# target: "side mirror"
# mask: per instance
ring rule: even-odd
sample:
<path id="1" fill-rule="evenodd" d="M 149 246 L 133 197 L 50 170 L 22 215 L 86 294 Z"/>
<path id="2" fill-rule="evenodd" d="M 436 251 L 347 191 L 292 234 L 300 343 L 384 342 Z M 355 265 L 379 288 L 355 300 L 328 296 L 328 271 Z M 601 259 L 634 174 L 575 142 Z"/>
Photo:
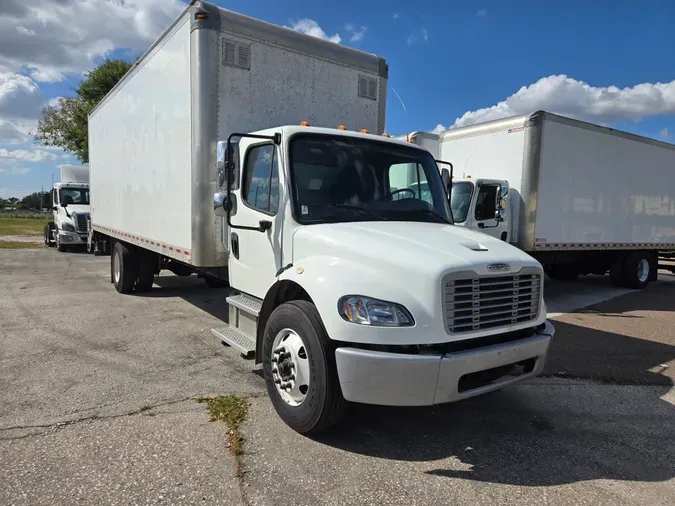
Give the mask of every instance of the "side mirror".
<path id="1" fill-rule="evenodd" d="M 508 187 L 500 185 L 499 190 L 496 195 L 496 203 L 495 220 L 498 222 L 503 222 L 506 211 L 507 204 L 506 197 L 508 194 Z"/>
<path id="2" fill-rule="evenodd" d="M 216 192 L 213 197 L 213 206 L 215 214 L 220 217 L 226 217 L 228 212 L 232 210 L 232 202 L 227 198 L 227 194 L 224 192 Z"/>
<path id="3" fill-rule="evenodd" d="M 68 204 L 66 202 L 62 202 L 60 205 L 62 206 L 60 207 L 67 208 Z"/>
<path id="4" fill-rule="evenodd" d="M 57 211 L 58 209 L 57 205 L 53 205 L 52 208 L 53 211 Z"/>

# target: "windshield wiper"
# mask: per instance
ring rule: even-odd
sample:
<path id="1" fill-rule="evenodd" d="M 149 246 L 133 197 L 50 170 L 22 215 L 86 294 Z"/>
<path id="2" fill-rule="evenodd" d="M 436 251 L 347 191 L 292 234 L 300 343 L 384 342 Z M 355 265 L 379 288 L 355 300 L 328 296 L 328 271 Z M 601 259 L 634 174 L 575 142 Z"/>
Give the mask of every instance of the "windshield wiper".
<path id="1" fill-rule="evenodd" d="M 365 208 L 359 206 L 348 204 L 325 204 L 321 205 L 317 205 L 316 207 L 330 208 L 347 209 L 358 211 L 375 217 L 380 220 L 389 221 L 389 219 L 375 212 Z"/>

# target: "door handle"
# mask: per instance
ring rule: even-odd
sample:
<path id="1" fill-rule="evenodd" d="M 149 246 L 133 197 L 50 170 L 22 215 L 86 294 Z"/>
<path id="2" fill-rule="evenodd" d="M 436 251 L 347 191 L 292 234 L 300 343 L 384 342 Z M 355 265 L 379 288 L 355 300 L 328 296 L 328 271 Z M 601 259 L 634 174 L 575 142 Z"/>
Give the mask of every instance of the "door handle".
<path id="1" fill-rule="evenodd" d="M 231 249 L 232 253 L 236 259 L 239 259 L 239 239 L 237 234 L 233 232 L 231 234 Z"/>

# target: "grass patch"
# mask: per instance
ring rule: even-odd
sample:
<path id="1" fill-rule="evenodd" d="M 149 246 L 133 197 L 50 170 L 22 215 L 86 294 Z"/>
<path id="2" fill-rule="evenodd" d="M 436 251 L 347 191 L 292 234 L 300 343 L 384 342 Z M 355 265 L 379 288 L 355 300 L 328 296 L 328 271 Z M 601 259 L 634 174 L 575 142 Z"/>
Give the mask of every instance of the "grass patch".
<path id="1" fill-rule="evenodd" d="M 226 423 L 228 427 L 229 448 L 231 453 L 235 456 L 237 476 L 239 479 L 243 478 L 243 467 L 240 457 L 243 452 L 243 440 L 239 428 L 240 424 L 245 420 L 248 413 L 249 403 L 247 399 L 243 397 L 235 395 L 197 398 L 197 402 L 207 404 L 207 410 L 209 414 L 209 421 L 221 421 Z"/>
<path id="2" fill-rule="evenodd" d="M 28 218 L 24 219 L 18 218 L 0 217 L 0 235 L 40 236 L 44 235 L 44 226 L 49 220 L 49 218 L 40 219 L 34 218 Z"/>
<path id="3" fill-rule="evenodd" d="M 22 241 L 7 241 L 0 238 L 0 249 L 33 249 L 43 247 L 45 246 L 42 243 Z"/>

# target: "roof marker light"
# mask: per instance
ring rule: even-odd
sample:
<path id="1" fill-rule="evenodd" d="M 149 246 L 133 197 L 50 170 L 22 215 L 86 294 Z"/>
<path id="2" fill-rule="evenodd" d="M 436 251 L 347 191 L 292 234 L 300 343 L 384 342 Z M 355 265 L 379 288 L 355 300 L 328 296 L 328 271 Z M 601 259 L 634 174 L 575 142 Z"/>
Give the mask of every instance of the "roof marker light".
<path id="1" fill-rule="evenodd" d="M 364 133 L 368 134 L 369 132 L 368 130 L 364 128 L 364 129 L 359 130 L 361 131 L 359 132 Z"/>
<path id="2" fill-rule="evenodd" d="M 310 123 L 308 121 L 304 120 L 300 122 L 300 125 L 303 126 L 310 126 Z"/>
<path id="3" fill-rule="evenodd" d="M 347 127 L 344 125 L 339 125 L 338 128 L 340 130 L 347 130 Z"/>

